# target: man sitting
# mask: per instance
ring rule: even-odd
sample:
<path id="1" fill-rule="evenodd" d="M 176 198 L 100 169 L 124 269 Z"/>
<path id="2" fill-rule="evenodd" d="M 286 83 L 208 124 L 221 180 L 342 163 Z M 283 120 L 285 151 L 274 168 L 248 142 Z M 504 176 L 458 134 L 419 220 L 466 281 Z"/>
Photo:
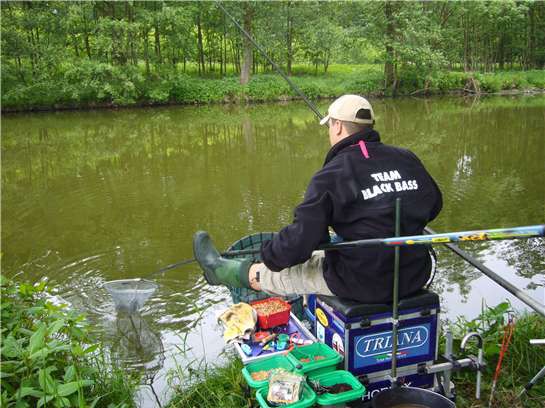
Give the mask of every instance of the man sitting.
<path id="1" fill-rule="evenodd" d="M 329 124 L 329 141 L 331 146 L 323 166 L 312 178 L 308 186 L 302 203 L 296 207 L 293 222 L 279 231 L 271 240 L 264 243 L 261 248 L 262 263 L 253 263 L 249 260 L 227 259 L 220 256 L 207 233 L 200 231 L 195 234 L 193 244 L 194 254 L 209 284 L 245 287 L 275 295 L 312 294 L 333 295 L 365 303 L 383 303 L 392 301 L 394 247 L 366 247 L 327 251 L 316 251 L 319 245 L 330 241 L 330 228 L 345 241 L 394 237 L 396 197 L 402 198 L 401 219 L 401 235 L 421 235 L 427 223 L 436 218 L 442 207 L 442 195 L 437 185 L 416 155 L 407 150 L 381 143 L 379 133 L 373 129 L 375 121 L 373 109 L 365 98 L 355 95 L 343 95 L 330 105 L 327 115 L 319 124 Z M 401 247 L 399 291 L 400 297 L 406 297 L 422 288 L 430 276 L 432 263 L 426 246 Z"/>

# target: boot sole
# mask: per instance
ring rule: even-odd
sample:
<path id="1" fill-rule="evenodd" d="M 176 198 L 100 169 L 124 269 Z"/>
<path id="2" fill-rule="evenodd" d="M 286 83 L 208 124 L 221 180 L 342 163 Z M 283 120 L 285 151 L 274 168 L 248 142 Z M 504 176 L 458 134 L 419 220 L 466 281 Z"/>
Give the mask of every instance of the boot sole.
<path id="1" fill-rule="evenodd" d="M 208 268 L 203 266 L 199 260 L 197 254 L 195 250 L 197 246 L 197 243 L 201 241 L 202 239 L 203 232 L 202 231 L 198 231 L 194 236 L 193 241 L 193 251 L 194 257 L 201 268 L 204 277 L 206 282 L 210 285 L 214 286 L 221 285 L 209 276 L 210 273 L 214 277 L 214 273 L 209 271 Z M 209 240 L 208 234 L 207 233 L 206 236 Z"/>
<path id="2" fill-rule="evenodd" d="M 215 286 L 220 284 L 218 283 L 216 283 L 211 280 L 208 275 L 208 271 L 207 270 L 201 267 L 201 269 L 203 269 L 203 275 L 205 279 L 206 282 L 210 285 Z"/>

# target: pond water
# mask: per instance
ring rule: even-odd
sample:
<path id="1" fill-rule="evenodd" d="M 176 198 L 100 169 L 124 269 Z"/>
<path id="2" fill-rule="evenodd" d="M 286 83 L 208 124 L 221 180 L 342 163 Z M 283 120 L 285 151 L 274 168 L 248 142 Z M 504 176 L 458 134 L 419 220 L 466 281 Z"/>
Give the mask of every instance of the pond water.
<path id="1" fill-rule="evenodd" d="M 2 273 L 33 281 L 46 276 L 56 289 L 56 297 L 87 313 L 114 356 L 133 369 L 144 369 L 146 384 L 152 384 L 162 403 L 169 397 L 167 372 L 174 367 L 198 363 L 203 358 L 216 363 L 224 345 L 214 315 L 230 301 L 227 289 L 207 286 L 194 263 L 152 277 L 160 286 L 138 317 L 116 316 L 113 302 L 101 285 L 107 280 L 146 277 L 169 264 L 192 257 L 191 240 L 195 230 L 207 230 L 222 249 L 243 235 L 259 231 L 275 231 L 291 221 L 292 213 L 314 171 L 320 167 L 329 148 L 326 129 L 319 126 L 314 115 L 302 102 L 250 106 L 176 107 L 111 111 L 69 112 L 10 115 L 2 117 Z M 545 96 L 474 99 L 452 98 L 374 100 L 378 129 L 384 142 L 410 148 L 421 158 L 444 192 L 444 210 L 431 226 L 438 232 L 528 225 L 544 223 L 545 183 Z M 506 291 L 445 249 L 439 249 L 439 267 L 433 286 L 442 296 L 442 308 L 450 320 L 462 315 L 470 320 L 479 313 L 483 301 L 492 306 L 508 298 L 518 310 L 525 307 Z M 464 249 L 535 298 L 544 303 L 544 245 L 541 239 L 463 245 Z M 140 397 L 142 406 L 155 406 L 155 396 L 144 386 Z M 329 102 L 324 100 L 318 107 L 324 113 Z"/>

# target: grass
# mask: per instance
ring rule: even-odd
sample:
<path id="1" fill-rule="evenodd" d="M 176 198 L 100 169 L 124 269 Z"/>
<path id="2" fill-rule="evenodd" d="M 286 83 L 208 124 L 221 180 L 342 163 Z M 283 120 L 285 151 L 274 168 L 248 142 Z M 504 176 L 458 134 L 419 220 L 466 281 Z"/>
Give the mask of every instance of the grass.
<path id="1" fill-rule="evenodd" d="M 493 407 L 498 408 L 538 408 L 545 406 L 545 385 L 542 381 L 534 386 L 528 395 L 519 400 L 516 396 L 522 388 L 545 364 L 545 356 L 540 346 L 529 346 L 529 339 L 545 338 L 545 319 L 535 314 L 524 314 L 518 316 L 512 342 L 505 357 L 496 390 Z M 255 406 L 255 401 L 247 391 L 247 387 L 241 373 L 242 363 L 237 357 L 228 361 L 225 365 L 212 367 L 204 365 L 196 369 L 178 368 L 171 372 L 172 379 L 183 386 L 178 386 L 168 408 L 205 407 L 217 407 L 238 408 Z M 467 371 L 458 372 L 453 378 L 456 386 L 458 407 L 468 408 L 487 407 L 493 374 L 496 364 L 503 331 L 503 322 L 506 314 L 509 310 L 509 305 L 502 304 L 492 308 L 486 308 L 478 318 L 470 322 L 460 319 L 455 326 L 456 338 L 455 347 L 459 345 L 462 335 L 473 330 L 479 330 L 485 339 L 485 359 L 488 363 L 482 378 L 481 401 L 475 399 L 475 373 Z M 476 354 L 476 350 L 469 350 L 472 354 Z M 458 350 L 456 355 L 462 355 Z"/>
<path id="2" fill-rule="evenodd" d="M 241 372 L 243 366 L 240 359 L 236 358 L 225 365 L 221 366 L 210 366 L 203 364 L 196 369 L 177 367 L 170 375 L 175 379 L 178 384 L 175 395 L 169 403 L 167 408 L 188 408 L 193 407 L 197 408 L 206 407 L 238 408 L 255 406 L 255 400 L 252 393 L 249 392 Z"/>

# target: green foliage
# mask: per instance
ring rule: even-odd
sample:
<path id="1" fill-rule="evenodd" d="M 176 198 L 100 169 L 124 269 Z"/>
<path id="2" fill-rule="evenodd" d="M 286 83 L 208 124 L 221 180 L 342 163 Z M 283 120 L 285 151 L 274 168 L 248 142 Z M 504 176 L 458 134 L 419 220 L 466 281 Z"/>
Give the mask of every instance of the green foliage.
<path id="1" fill-rule="evenodd" d="M 435 73 L 429 77 L 430 84 L 430 88 L 439 92 L 442 93 L 454 90 L 458 90 L 463 88 L 467 79 L 467 74 L 462 72 L 444 72 L 440 71 Z"/>
<path id="2" fill-rule="evenodd" d="M 545 383 L 536 384 L 528 395 L 519 400 L 517 395 L 523 387 L 545 364 L 545 357 L 539 347 L 530 345 L 528 340 L 545 338 L 545 319 L 535 314 L 525 314 L 515 317 L 515 330 L 510 344 L 504 358 L 494 398 L 494 406 L 500 408 L 523 407 L 542 407 L 545 402 Z M 482 334 L 484 342 L 484 357 L 487 365 L 483 373 L 483 382 L 482 401 L 487 401 L 490 392 L 492 380 L 498 359 L 503 336 L 508 314 L 513 314 L 511 306 L 505 302 L 493 307 L 485 307 L 480 315 L 470 322 L 460 317 L 455 326 L 454 331 L 460 339 L 467 332 L 476 331 Z M 468 406 L 477 407 L 484 406 L 474 401 L 475 374 L 465 371 L 457 373 L 454 380 L 458 387 L 458 398 L 461 406 Z M 462 355 L 459 349 L 459 340 L 455 344 L 455 355 Z M 477 350 L 473 348 L 471 352 L 476 355 Z"/>
<path id="3" fill-rule="evenodd" d="M 62 83 L 65 85 L 58 96 L 66 98 L 58 102 L 70 104 L 101 102 L 110 102 L 116 105 L 127 105 L 134 104 L 139 97 L 139 90 L 141 91 L 144 81 L 144 77 L 135 66 L 123 67 L 113 66 L 109 64 L 91 61 L 84 61 L 82 64 L 70 66 L 64 74 Z"/>
<path id="4" fill-rule="evenodd" d="M 18 110 L 63 107 L 126 106 L 137 104 L 178 104 L 284 100 L 299 97 L 278 74 L 258 74 L 253 76 L 249 84 L 241 86 L 236 76 L 203 79 L 194 74 L 181 73 L 165 66 L 156 74 L 146 77 L 139 67 L 121 67 L 101 62 L 85 61 L 79 65 L 66 64 L 63 78 L 43 80 L 26 85 L 20 83 L 2 95 L 2 109 Z M 514 71 L 483 74 L 474 73 L 439 71 L 423 76 L 416 70 L 405 69 L 400 80 L 399 93 L 408 94 L 419 92 L 430 94 L 444 93 L 463 90 L 468 79 L 473 76 L 480 85 L 480 91 L 489 93 L 516 90 L 545 89 L 545 71 Z M 328 74 L 315 75 L 313 69 L 303 65 L 295 65 L 293 81 L 309 98 L 335 97 L 345 93 L 354 93 L 366 95 L 381 95 L 383 91 L 384 75 L 380 65 L 344 65 L 336 64 L 330 66 Z"/>
<path id="5" fill-rule="evenodd" d="M 545 71 L 532 70 L 524 72 L 518 71 L 514 71 L 494 73 L 476 73 L 474 76 L 479 82 L 482 91 L 491 93 L 503 91 L 516 90 L 525 90 L 534 88 L 543 89 L 543 85 L 545 84 Z"/>
<path id="6" fill-rule="evenodd" d="M 532 70 L 534 71 L 529 71 L 525 73 L 526 75 L 526 79 L 531 86 L 540 89 L 545 89 L 545 71 L 543 70 Z"/>
<path id="7" fill-rule="evenodd" d="M 2 391 L 0 397 L 1 405 L 5 407 L 40 407 L 44 406 L 57 407 L 133 407 L 132 394 L 134 384 L 128 381 L 120 370 L 107 368 L 99 345 L 90 343 L 89 329 L 83 316 L 53 303 L 47 299 L 46 280 L 34 285 L 26 283 L 17 284 L 1 276 L 1 319 L 2 323 L 1 354 L 2 358 L 1 365 Z"/>
<path id="8" fill-rule="evenodd" d="M 260 75 L 258 76 L 254 76 L 247 85 L 246 89 L 246 93 L 251 99 L 264 101 L 265 100 L 271 100 L 286 96 L 292 92 L 285 80 L 277 75 Z"/>
<path id="9" fill-rule="evenodd" d="M 461 336 L 466 332 L 476 331 L 480 333 L 483 338 L 485 347 L 484 352 L 487 358 L 497 359 L 500 351 L 498 343 L 498 337 L 500 343 L 503 332 L 503 328 L 507 322 L 507 315 L 513 312 L 509 303 L 503 302 L 494 307 L 484 307 L 480 315 L 471 321 L 468 321 L 462 317 L 458 318 L 455 330 Z"/>
<path id="10" fill-rule="evenodd" d="M 213 2 L 130 2 L 64 2 L 3 2 L 1 23 L 2 103 L 3 109 L 14 109 L 206 102 L 230 100 L 269 100 L 293 95 L 283 85 L 267 78 L 260 78 L 248 87 L 237 87 L 231 76 L 240 74 L 245 45 L 238 30 Z M 536 81 L 510 73 L 514 70 L 542 69 L 545 65 L 545 9 L 541 1 L 507 1 L 499 2 L 468 1 L 448 2 L 255 2 L 248 25 L 257 41 L 271 58 L 291 73 L 314 75 L 333 72 L 334 65 L 376 63 L 382 73 L 370 78 L 349 79 L 342 87 L 337 82 L 345 82 L 345 78 L 319 84 L 304 83 L 303 87 L 313 96 L 335 95 L 345 88 L 375 93 L 445 92 L 454 88 L 460 89 L 464 74 L 452 77 L 449 72 L 460 71 L 480 74 L 481 90 L 491 92 L 531 87 L 544 88 L 543 76 L 536 70 Z M 272 69 L 266 58 L 254 50 L 252 74 L 271 73 Z M 228 2 L 224 5 L 238 21 L 242 21 L 245 2 Z M 500 79 L 487 73 L 510 70 L 508 77 Z M 227 81 L 199 83 L 197 77 L 224 79 Z"/>

